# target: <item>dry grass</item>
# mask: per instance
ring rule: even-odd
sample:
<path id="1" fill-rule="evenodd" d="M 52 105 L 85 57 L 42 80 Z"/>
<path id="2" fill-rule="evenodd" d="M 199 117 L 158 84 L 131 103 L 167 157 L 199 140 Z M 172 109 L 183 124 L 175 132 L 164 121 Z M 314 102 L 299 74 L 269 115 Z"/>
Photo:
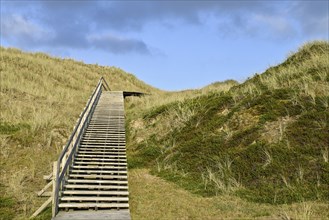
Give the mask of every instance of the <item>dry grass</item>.
<path id="1" fill-rule="evenodd" d="M 260 204 L 247 202 L 231 195 L 224 195 L 207 198 L 192 194 L 189 192 L 179 188 L 175 184 L 167 182 L 157 177 L 150 175 L 146 169 L 134 169 L 129 171 L 130 210 L 133 219 L 164 219 L 168 220 L 173 219 L 284 219 L 284 215 L 290 219 L 325 219 L 329 218 L 329 214 L 322 210 L 328 210 L 329 206 L 328 204 L 313 202 L 306 202 L 287 205 L 274 205 Z"/>
<path id="2" fill-rule="evenodd" d="M 140 91 L 150 93 L 155 93 L 159 91 L 140 81 L 134 76 L 114 67 L 103 67 L 95 65 L 88 65 L 70 60 L 64 60 L 50 57 L 44 54 L 38 54 L 24 53 L 15 49 L 0 48 L 1 52 L 0 98 L 0 147 L 1 157 L 0 190 L 1 200 L 9 198 L 8 206 L 3 213 L 0 208 L 1 219 L 25 219 L 41 205 L 44 199 L 36 198 L 35 192 L 41 189 L 46 183 L 41 176 L 51 173 L 51 162 L 57 159 L 58 155 L 70 134 L 77 119 L 98 81 L 101 76 L 105 77 L 112 90 Z"/>

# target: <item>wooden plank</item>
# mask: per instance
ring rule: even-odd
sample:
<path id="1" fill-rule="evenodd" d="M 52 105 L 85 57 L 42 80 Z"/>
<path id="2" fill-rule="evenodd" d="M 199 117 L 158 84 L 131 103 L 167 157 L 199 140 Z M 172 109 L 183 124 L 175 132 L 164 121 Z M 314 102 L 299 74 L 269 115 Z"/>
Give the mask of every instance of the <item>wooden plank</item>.
<path id="1" fill-rule="evenodd" d="M 38 215 L 52 202 L 53 198 L 51 197 L 49 197 L 40 207 L 40 208 L 35 211 L 30 218 L 30 219 L 34 218 Z"/>
<path id="2" fill-rule="evenodd" d="M 98 158 L 103 159 L 115 159 L 122 158 L 126 159 L 126 155 L 117 155 L 109 153 L 105 154 L 95 154 L 97 155 L 89 154 L 80 154 L 80 151 L 76 157 L 77 158 L 85 158 L 94 159 Z"/>
<path id="3" fill-rule="evenodd" d="M 73 178 L 77 178 L 94 179 L 98 178 L 103 179 L 116 179 L 127 180 L 127 175 L 105 175 L 89 174 L 70 174 L 69 177 Z"/>
<path id="4" fill-rule="evenodd" d="M 88 196 L 85 197 L 81 196 L 65 196 L 61 198 L 61 201 L 97 201 L 112 202 L 116 202 L 114 201 L 120 202 L 127 201 L 128 203 L 128 197 L 106 197 Z"/>
<path id="5" fill-rule="evenodd" d="M 57 213 L 58 204 L 57 199 L 55 195 L 56 195 L 56 188 L 57 176 L 56 176 L 58 171 L 57 168 L 57 161 L 54 161 L 53 164 L 53 188 L 52 205 L 52 217 L 54 217 Z"/>
<path id="6" fill-rule="evenodd" d="M 76 164 L 78 162 L 97 162 L 101 163 L 110 162 L 122 162 L 126 163 L 126 159 L 118 158 L 117 159 L 113 158 L 94 158 L 82 157 L 79 157 L 75 158 L 75 160 Z"/>
<path id="7" fill-rule="evenodd" d="M 61 212 L 52 220 L 120 220 L 130 220 L 130 214 L 128 209 L 127 211 L 127 207 L 124 207 L 125 209 L 116 210 L 116 207 L 114 207 L 113 210 L 105 210 L 107 211 L 96 210 L 98 211 L 92 210 L 65 212 Z M 83 208 L 87 208 L 89 207 L 85 207 Z M 93 208 L 95 207 L 90 207 Z"/>
<path id="8" fill-rule="evenodd" d="M 92 185 L 82 184 L 84 185 L 78 184 L 68 184 L 64 186 L 66 187 L 64 188 L 71 189 L 94 189 L 111 190 L 128 190 L 128 186 L 116 185 Z"/>
<path id="9" fill-rule="evenodd" d="M 53 184 L 53 181 L 50 181 L 43 189 L 38 192 L 37 193 L 38 196 L 42 196 L 44 194 L 46 190 L 50 188 L 50 186 L 54 185 Z"/>
<path id="10" fill-rule="evenodd" d="M 60 206 L 58 207 L 63 208 L 76 208 L 74 207 L 81 208 L 97 208 L 95 207 L 102 208 L 129 208 L 129 204 L 127 203 L 62 203 L 58 205 Z"/>
<path id="11" fill-rule="evenodd" d="M 64 193 L 62 194 L 67 195 L 113 195 L 128 196 L 129 194 L 129 192 L 127 191 L 122 191 L 114 190 L 108 191 L 90 190 L 66 190 L 62 192 Z"/>
<path id="12" fill-rule="evenodd" d="M 86 168 L 90 170 L 92 169 L 101 170 L 126 170 L 127 168 L 126 164 L 122 165 L 121 164 L 117 166 L 99 166 L 93 165 L 85 166 L 73 165 L 73 169 L 86 169 Z"/>
<path id="13" fill-rule="evenodd" d="M 76 179 L 68 179 L 67 182 L 70 183 L 85 183 L 102 184 L 120 184 L 125 185 L 123 184 L 128 184 L 128 181 L 126 180 L 92 180 Z"/>
<path id="14" fill-rule="evenodd" d="M 98 149 L 89 149 L 89 150 L 87 149 L 82 151 L 81 148 L 78 152 L 78 154 L 83 156 L 84 155 L 94 155 L 92 154 L 99 155 L 109 155 L 107 154 L 114 155 L 126 155 L 126 152 L 124 151 L 113 150 L 109 149 L 111 150 L 101 149 L 104 151 L 102 151 Z"/>
<path id="15" fill-rule="evenodd" d="M 119 170 L 113 171 L 97 170 L 79 170 L 73 169 L 72 168 L 71 173 L 81 173 L 96 174 L 114 174 L 112 175 L 121 174 L 127 174 L 127 171 L 117 171 Z"/>
<path id="16" fill-rule="evenodd" d="M 53 173 L 48 174 L 50 175 L 44 175 L 43 178 L 45 180 L 51 180 L 53 175 Z"/>
<path id="17" fill-rule="evenodd" d="M 106 165 L 111 165 L 122 166 L 126 166 L 126 162 L 125 161 L 109 162 L 86 162 L 76 161 L 75 160 L 74 165 L 97 165 L 101 166 Z"/>

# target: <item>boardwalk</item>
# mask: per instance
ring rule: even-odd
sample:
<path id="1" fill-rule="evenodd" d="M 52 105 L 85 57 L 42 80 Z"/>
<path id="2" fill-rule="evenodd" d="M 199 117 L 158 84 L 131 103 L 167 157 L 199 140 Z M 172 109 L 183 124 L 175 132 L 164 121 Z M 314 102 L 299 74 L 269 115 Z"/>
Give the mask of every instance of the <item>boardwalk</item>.
<path id="1" fill-rule="evenodd" d="M 103 91 L 100 95 L 89 122 L 85 129 L 77 147 L 70 166 L 69 166 L 65 181 L 63 181 L 63 185 L 59 190 L 58 195 L 58 212 L 52 220 L 73 219 L 130 219 L 128 196 L 127 164 L 126 160 L 125 137 L 124 104 L 124 99 L 123 92 Z"/>

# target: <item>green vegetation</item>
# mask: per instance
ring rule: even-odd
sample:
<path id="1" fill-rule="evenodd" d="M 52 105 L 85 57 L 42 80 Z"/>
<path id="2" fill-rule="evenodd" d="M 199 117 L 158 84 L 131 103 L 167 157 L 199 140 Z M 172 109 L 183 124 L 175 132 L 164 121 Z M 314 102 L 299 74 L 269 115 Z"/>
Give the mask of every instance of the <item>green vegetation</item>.
<path id="1" fill-rule="evenodd" d="M 147 85 L 133 76 L 117 68 L 88 65 L 68 59 L 53 58 L 43 54 L 24 53 L 18 50 L 1 48 L 0 114 L 0 142 L 1 146 L 0 175 L 0 219 L 26 219 L 45 201 L 34 194 L 46 184 L 41 176 L 51 173 L 51 162 L 56 160 L 89 96 L 102 75 L 108 81 L 112 90 L 142 91 L 151 94 L 143 97 L 130 97 L 126 98 L 127 146 L 130 186 L 130 205 L 133 218 L 141 219 L 162 219 L 163 210 L 169 210 L 168 218 L 224 218 L 272 218 L 291 219 L 329 218 L 328 214 L 322 211 L 328 208 L 329 188 L 329 165 L 328 161 L 329 131 L 329 113 L 328 109 L 329 95 L 329 44 L 325 42 L 313 42 L 305 45 L 281 64 L 270 68 L 262 74 L 256 74 L 241 85 L 234 81 L 217 82 L 201 89 L 176 92 L 164 92 Z M 36 219 L 50 219 L 49 209 Z"/>
<path id="2" fill-rule="evenodd" d="M 145 167 L 151 169 L 152 174 L 157 175 L 197 194 L 211 196 L 222 194 L 235 195 L 253 202 L 276 204 L 287 204 L 309 200 L 328 202 L 329 194 L 329 168 L 328 157 L 329 135 L 329 113 L 328 109 L 329 93 L 329 44 L 325 42 L 314 42 L 305 45 L 280 65 L 270 68 L 262 74 L 257 74 L 242 84 L 227 86 L 231 89 L 212 91 L 165 104 L 161 103 L 129 118 L 129 167 Z M 133 110 L 143 108 L 142 101 L 133 98 L 128 101 L 127 106 Z"/>

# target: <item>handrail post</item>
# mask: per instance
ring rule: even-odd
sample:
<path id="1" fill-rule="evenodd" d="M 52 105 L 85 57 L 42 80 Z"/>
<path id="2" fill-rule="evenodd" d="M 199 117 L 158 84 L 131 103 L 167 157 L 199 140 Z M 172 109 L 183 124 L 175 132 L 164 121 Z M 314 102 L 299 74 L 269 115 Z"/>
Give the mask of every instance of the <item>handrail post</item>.
<path id="1" fill-rule="evenodd" d="M 57 177 L 58 171 L 57 161 L 54 161 L 53 164 L 53 190 L 52 195 L 53 193 L 52 210 L 52 217 L 55 217 L 57 213 L 56 214 L 57 210 L 58 202 L 57 197 L 57 193 L 55 192 L 59 189 L 55 189 L 57 188 L 58 175 Z"/>

